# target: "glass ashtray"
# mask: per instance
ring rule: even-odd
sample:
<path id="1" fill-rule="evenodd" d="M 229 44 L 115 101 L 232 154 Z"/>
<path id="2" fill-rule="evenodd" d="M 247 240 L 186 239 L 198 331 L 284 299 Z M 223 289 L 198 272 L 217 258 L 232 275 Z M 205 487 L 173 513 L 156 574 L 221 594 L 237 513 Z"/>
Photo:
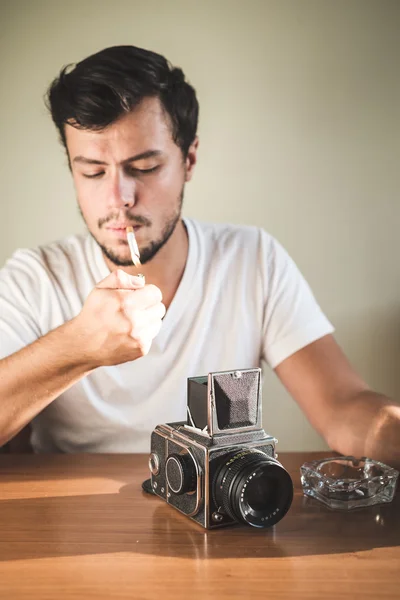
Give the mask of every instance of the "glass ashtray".
<path id="1" fill-rule="evenodd" d="M 301 467 L 301 481 L 304 494 L 322 502 L 332 509 L 347 510 L 379 504 L 391 502 L 394 496 L 399 473 L 394 469 L 380 462 L 364 457 L 357 459 L 352 456 L 342 456 L 323 459 L 304 463 Z"/>

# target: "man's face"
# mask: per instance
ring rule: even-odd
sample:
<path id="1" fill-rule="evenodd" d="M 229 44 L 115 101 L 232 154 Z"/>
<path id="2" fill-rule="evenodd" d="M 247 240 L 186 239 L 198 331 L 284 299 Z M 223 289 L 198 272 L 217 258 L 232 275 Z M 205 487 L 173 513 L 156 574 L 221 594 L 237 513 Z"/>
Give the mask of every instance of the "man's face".
<path id="1" fill-rule="evenodd" d="M 174 143 L 169 119 L 157 98 L 145 98 L 132 112 L 125 115 L 102 131 L 80 130 L 68 124 L 65 128 L 68 153 L 80 209 L 89 231 L 98 243 L 109 260 L 120 267 L 132 265 L 126 238 L 126 226 L 133 226 L 140 251 L 142 263 L 148 262 L 171 236 L 180 217 L 185 182 L 190 179 L 195 162 L 197 141 L 189 151 L 188 158 L 184 160 L 181 149 Z"/>

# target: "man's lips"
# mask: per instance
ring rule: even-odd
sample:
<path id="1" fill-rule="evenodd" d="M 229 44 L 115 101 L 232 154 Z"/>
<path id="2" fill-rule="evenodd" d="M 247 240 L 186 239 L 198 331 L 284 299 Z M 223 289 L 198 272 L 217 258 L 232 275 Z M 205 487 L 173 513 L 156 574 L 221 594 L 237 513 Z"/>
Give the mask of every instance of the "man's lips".
<path id="1" fill-rule="evenodd" d="M 110 225 L 106 225 L 106 229 L 125 229 L 128 227 L 133 227 L 134 229 L 142 226 L 140 225 L 134 225 L 131 223 L 110 223 Z"/>
<path id="2" fill-rule="evenodd" d="M 129 223 L 125 224 L 117 224 L 109 225 L 105 228 L 107 229 L 114 230 L 122 230 L 126 231 L 126 228 L 131 226 L 135 230 L 139 229 L 142 226 L 138 225 L 133 225 Z"/>
<path id="3" fill-rule="evenodd" d="M 135 235 L 136 235 L 141 228 L 141 226 L 137 225 L 118 225 L 120 224 L 114 225 L 115 224 L 106 226 L 106 228 L 110 233 L 112 236 L 121 239 L 127 240 L 127 238 L 126 227 L 130 226 L 133 227 Z"/>

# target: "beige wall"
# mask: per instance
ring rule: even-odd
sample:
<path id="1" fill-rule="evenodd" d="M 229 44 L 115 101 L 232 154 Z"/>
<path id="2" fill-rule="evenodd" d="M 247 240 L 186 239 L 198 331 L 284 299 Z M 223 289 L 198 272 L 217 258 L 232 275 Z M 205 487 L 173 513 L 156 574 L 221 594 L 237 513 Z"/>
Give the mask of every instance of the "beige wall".
<path id="1" fill-rule="evenodd" d="M 201 106 L 200 160 L 194 181 L 187 187 L 185 215 L 202 219 L 262 225 L 280 240 L 296 260 L 337 331 L 337 338 L 353 362 L 372 385 L 400 399 L 400 270 L 398 266 L 400 211 L 398 199 L 400 163 L 400 119 L 399 60 L 400 2 L 387 0 L 275 0 L 271 1 L 187 0 L 72 1 L 4 0 L 0 3 L 1 193 L 0 264 L 19 246 L 33 246 L 82 229 L 64 155 L 42 101 L 45 89 L 62 65 L 78 60 L 106 46 L 133 43 L 162 53 L 185 71 L 198 92 Z M 267 374 L 265 384 L 264 423 L 267 430 L 279 438 L 281 451 L 326 448 L 272 374 Z"/>

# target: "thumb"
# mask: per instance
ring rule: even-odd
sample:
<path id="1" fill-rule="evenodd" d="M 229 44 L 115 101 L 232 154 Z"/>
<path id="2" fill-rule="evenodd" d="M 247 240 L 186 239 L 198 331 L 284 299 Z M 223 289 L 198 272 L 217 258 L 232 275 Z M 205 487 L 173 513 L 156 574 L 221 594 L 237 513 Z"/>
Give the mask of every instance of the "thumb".
<path id="1" fill-rule="evenodd" d="M 138 289 L 144 287 L 145 283 L 145 279 L 144 276 L 132 276 L 127 273 L 121 269 L 117 269 L 109 274 L 105 279 L 96 284 L 96 288 L 115 289 Z"/>

